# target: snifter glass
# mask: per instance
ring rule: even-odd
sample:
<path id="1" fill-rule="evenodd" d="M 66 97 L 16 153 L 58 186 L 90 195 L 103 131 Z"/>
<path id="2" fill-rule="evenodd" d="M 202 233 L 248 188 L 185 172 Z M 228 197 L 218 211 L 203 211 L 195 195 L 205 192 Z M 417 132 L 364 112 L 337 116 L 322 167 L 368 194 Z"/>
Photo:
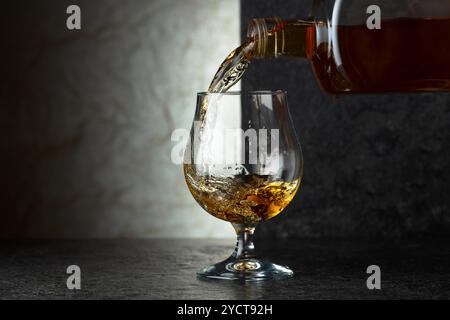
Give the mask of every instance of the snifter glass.
<path id="1" fill-rule="evenodd" d="M 197 106 L 189 141 L 185 152 L 184 167 L 185 178 L 190 191 L 202 208 L 215 217 L 232 223 L 237 235 L 237 242 L 235 250 L 229 258 L 221 262 L 201 269 L 198 273 L 198 277 L 217 279 L 246 280 L 282 279 L 293 276 L 293 271 L 287 267 L 256 258 L 253 237 L 256 225 L 260 222 L 275 217 L 288 205 L 295 195 L 300 185 L 303 169 L 303 161 L 301 149 L 294 130 L 287 106 L 286 92 L 280 91 L 272 92 L 260 91 L 253 92 L 199 93 L 197 99 Z"/>

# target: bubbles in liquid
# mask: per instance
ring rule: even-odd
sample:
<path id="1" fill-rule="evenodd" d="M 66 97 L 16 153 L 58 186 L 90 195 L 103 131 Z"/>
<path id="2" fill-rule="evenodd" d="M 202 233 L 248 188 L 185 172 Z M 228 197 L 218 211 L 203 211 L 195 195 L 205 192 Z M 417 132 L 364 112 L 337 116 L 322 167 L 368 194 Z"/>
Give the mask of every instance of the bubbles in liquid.
<path id="1" fill-rule="evenodd" d="M 220 219 L 235 223 L 253 223 L 273 218 L 281 212 L 292 200 L 300 184 L 300 179 L 296 179 L 291 181 L 286 181 L 275 179 L 265 175 L 249 174 L 244 171 L 240 174 L 232 175 L 202 175 L 197 172 L 195 165 L 185 164 L 184 169 L 187 184 L 193 196 L 196 200 L 207 212 Z"/>

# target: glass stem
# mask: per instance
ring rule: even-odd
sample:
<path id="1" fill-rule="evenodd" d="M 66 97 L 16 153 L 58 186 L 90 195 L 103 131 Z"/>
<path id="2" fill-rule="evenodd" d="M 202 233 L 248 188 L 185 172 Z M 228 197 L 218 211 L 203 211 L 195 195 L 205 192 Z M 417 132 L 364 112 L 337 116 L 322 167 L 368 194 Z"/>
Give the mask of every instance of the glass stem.
<path id="1" fill-rule="evenodd" d="M 253 237 L 256 225 L 257 224 L 232 224 L 236 232 L 237 236 L 237 242 L 235 250 L 232 256 L 237 259 L 250 259 L 255 257 L 255 249 L 253 241 Z"/>

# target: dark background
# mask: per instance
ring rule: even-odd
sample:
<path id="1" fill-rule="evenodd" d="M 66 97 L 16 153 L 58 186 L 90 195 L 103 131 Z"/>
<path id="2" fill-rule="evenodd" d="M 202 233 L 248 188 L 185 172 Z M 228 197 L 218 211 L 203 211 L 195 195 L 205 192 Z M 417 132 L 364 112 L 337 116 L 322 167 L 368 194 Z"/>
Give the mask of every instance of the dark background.
<path id="1" fill-rule="evenodd" d="M 187 44 L 178 60 L 152 55 L 152 46 L 162 46 L 174 38 L 165 34 L 164 22 L 156 19 L 165 10 L 163 4 L 150 8 L 154 1 L 129 1 L 119 6 L 108 6 L 109 1 L 80 2 L 85 10 L 85 30 L 77 35 L 64 30 L 66 1 L 29 2 L 23 0 L 5 7 L 2 23 L 2 56 L 0 164 L 0 237 L 151 237 L 164 227 L 183 234 L 179 216 L 170 220 L 162 201 L 175 204 L 182 197 L 195 204 L 187 193 L 179 166 L 162 171 L 160 160 L 150 163 L 139 152 L 148 147 L 148 154 L 164 153 L 169 163 L 170 148 L 156 149 L 163 143 L 170 146 L 170 132 L 181 124 L 177 122 L 184 112 L 192 117 L 195 101 L 195 91 L 188 94 L 193 98 L 168 114 L 170 103 L 166 105 L 167 92 L 164 68 L 177 68 L 202 62 L 189 59 Z M 320 237 L 374 237 L 393 238 L 450 236 L 450 94 L 397 94 L 330 97 L 319 89 L 308 60 L 281 58 L 276 60 L 253 61 L 242 83 L 243 89 L 287 89 L 291 113 L 303 148 L 305 167 L 304 181 L 298 194 L 285 213 L 258 228 L 258 237 L 269 238 Z M 244 36 L 248 19 L 258 17 L 302 18 L 308 15 L 311 1 L 277 0 L 267 1 L 243 0 L 241 4 L 241 29 Z M 128 64 L 128 45 L 139 49 L 141 60 L 150 63 L 145 67 Z M 147 97 L 146 91 L 155 90 L 156 84 L 147 83 L 146 73 L 160 73 L 160 93 Z M 152 131 L 144 115 L 166 124 L 161 135 Z M 201 212 L 189 228 L 213 218 Z M 192 15 L 173 16 L 174 21 L 183 21 L 189 26 Z M 177 210 L 189 222 L 190 209 L 181 206 Z M 159 105 L 148 114 L 143 112 L 147 102 Z M 220 37 L 219 29 L 203 37 Z M 157 41 L 146 41 L 153 30 Z M 159 180 L 174 188 L 161 189 Z M 183 190 L 186 194 L 170 194 L 175 190 Z M 137 21 L 123 27 L 133 16 Z M 198 91 L 203 90 L 206 82 L 198 85 Z M 101 72 L 94 65 L 102 61 Z M 123 79 L 133 69 L 133 76 Z M 139 168 L 146 161 L 149 168 Z M 197 22 L 208 18 L 201 15 Z M 148 206 L 147 197 L 154 201 Z M 182 24 L 183 32 L 190 31 Z"/>
<path id="2" fill-rule="evenodd" d="M 386 95 L 328 96 L 320 90 L 308 60 L 281 58 L 276 60 L 254 61 L 243 80 L 243 89 L 287 89 L 290 109 L 304 151 L 305 171 L 303 183 L 299 194 L 283 216 L 275 223 L 262 224 L 258 231 L 260 236 L 273 236 L 294 237 L 300 235 L 316 237 L 326 236 L 409 237 L 450 235 L 450 148 L 450 93 L 428 94 L 392 94 Z M 246 0 L 241 2 L 242 37 L 244 37 L 248 19 L 271 17 L 300 18 L 308 16 L 311 1 L 281 0 L 264 1 Z"/>

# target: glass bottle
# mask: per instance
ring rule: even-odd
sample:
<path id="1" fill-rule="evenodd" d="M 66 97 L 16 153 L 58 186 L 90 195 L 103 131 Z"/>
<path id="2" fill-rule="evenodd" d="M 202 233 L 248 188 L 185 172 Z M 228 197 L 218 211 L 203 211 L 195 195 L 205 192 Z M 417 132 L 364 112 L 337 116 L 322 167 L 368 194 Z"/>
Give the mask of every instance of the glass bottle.
<path id="1" fill-rule="evenodd" d="M 321 88 L 330 94 L 361 93 L 450 91 L 450 0 L 444 0 L 315 0 L 309 19 L 302 20 L 284 20 L 276 18 L 262 19 L 254 19 L 249 22 L 247 36 L 255 42 L 253 58 L 273 58 L 287 56 L 309 59 Z"/>

